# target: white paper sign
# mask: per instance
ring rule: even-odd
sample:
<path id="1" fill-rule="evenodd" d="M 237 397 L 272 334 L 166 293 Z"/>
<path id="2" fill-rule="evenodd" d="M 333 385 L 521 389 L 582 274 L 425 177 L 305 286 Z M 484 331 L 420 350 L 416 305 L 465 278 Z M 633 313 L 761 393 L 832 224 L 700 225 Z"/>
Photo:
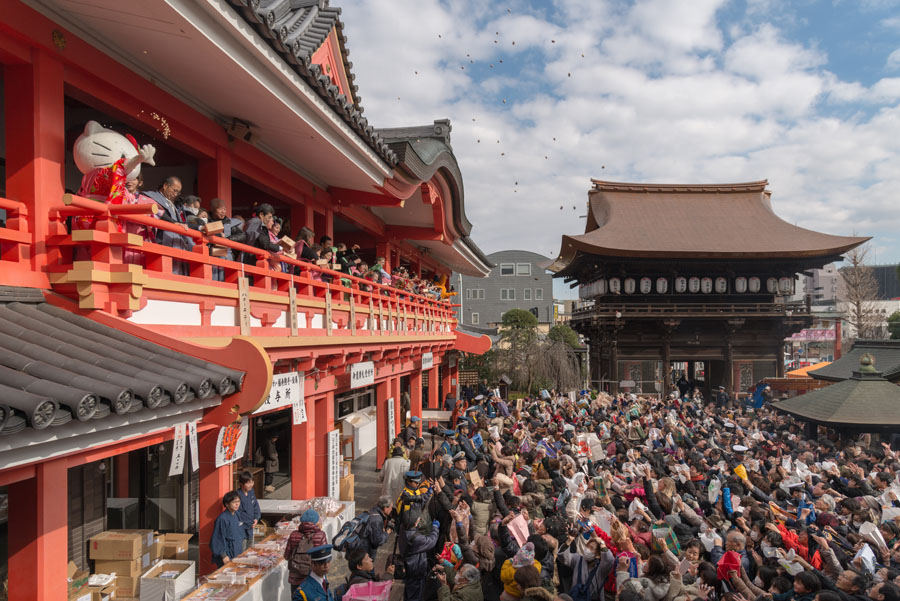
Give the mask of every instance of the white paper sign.
<path id="1" fill-rule="evenodd" d="M 257 409 L 252 414 L 258 414 L 281 408 L 292 407 L 294 400 L 299 396 L 302 400 L 303 390 L 304 372 L 289 372 L 281 374 L 276 374 L 273 376 L 272 383 L 269 394 L 265 402 Z"/>
<path id="2" fill-rule="evenodd" d="M 195 421 L 188 424 L 188 429 L 192 468 L 193 473 L 199 471 L 199 449 L 198 445 L 197 422 Z"/>
<path id="3" fill-rule="evenodd" d="M 327 433 L 328 439 L 327 443 L 328 453 L 328 496 L 337 500 L 339 496 L 341 467 L 340 442 L 340 431 L 336 429 Z"/>
<path id="4" fill-rule="evenodd" d="M 305 402 L 305 393 L 303 384 L 305 373 L 303 372 L 299 372 L 300 378 L 299 394 L 295 395 L 292 401 L 292 421 L 293 425 L 299 425 L 305 423 L 307 420 L 307 416 Z"/>
<path id="5" fill-rule="evenodd" d="M 432 368 L 434 364 L 434 358 L 432 352 L 422 354 L 422 364 L 421 369 L 424 370 Z"/>
<path id="6" fill-rule="evenodd" d="M 391 440 L 396 434 L 396 430 L 395 405 L 394 398 L 392 397 L 387 400 L 387 417 L 388 433 Z"/>
<path id="7" fill-rule="evenodd" d="M 174 429 L 175 431 L 173 442 L 173 450 L 168 477 L 176 476 L 183 473 L 186 456 L 186 424 L 177 424 Z"/>
<path id="8" fill-rule="evenodd" d="M 243 457 L 246 449 L 248 434 L 248 418 L 244 417 L 241 422 L 234 423 L 229 426 L 220 428 L 217 441 L 216 448 L 215 466 L 218 468 L 231 463 Z"/>
<path id="9" fill-rule="evenodd" d="M 350 388 L 353 389 L 368 386 L 374 384 L 375 372 L 374 362 L 370 361 L 362 362 L 351 365 L 351 379 Z"/>

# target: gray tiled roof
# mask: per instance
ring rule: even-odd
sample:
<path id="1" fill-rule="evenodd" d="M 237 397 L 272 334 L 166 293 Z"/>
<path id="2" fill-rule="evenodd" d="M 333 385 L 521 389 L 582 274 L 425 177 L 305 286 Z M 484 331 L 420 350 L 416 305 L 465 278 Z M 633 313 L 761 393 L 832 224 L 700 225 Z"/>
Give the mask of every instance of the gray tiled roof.
<path id="1" fill-rule="evenodd" d="M 339 18 L 341 8 L 329 6 L 328 0 L 228 0 L 249 24 L 253 26 L 294 71 L 300 75 L 323 100 L 390 166 L 397 165 L 398 159 L 394 152 L 362 115 L 363 110 L 359 103 L 358 88 L 353 82 L 354 77 L 350 70 L 352 64 L 347 58 L 346 37 L 343 33 L 343 25 Z M 340 90 L 322 70 L 320 66 L 311 62 L 313 53 L 324 43 L 333 28 L 335 28 L 343 57 L 345 70 L 350 87 L 350 98 L 340 93 Z"/>
<path id="2" fill-rule="evenodd" d="M 14 434 L 26 428 L 41 429 L 60 426 L 73 420 L 84 421 L 103 418 L 113 413 L 120 415 L 141 410 L 155 410 L 173 403 L 178 405 L 215 396 L 226 396 L 240 389 L 245 373 L 227 368 L 163 347 L 46 303 L 40 290 L 0 286 L 0 435 Z"/>
<path id="3" fill-rule="evenodd" d="M 863 373 L 855 372 L 851 378 L 811 392 L 772 404 L 776 409 L 800 418 L 823 424 L 851 429 L 873 431 L 886 429 L 895 430 L 900 424 L 900 387 L 884 379 L 879 372 L 873 373 Z"/>
<path id="4" fill-rule="evenodd" d="M 862 355 L 867 353 L 873 357 L 875 368 L 884 374 L 885 379 L 894 382 L 900 380 L 900 340 L 857 340 L 841 358 L 824 367 L 809 372 L 809 376 L 815 379 L 833 381 L 847 380 L 859 366 Z"/>

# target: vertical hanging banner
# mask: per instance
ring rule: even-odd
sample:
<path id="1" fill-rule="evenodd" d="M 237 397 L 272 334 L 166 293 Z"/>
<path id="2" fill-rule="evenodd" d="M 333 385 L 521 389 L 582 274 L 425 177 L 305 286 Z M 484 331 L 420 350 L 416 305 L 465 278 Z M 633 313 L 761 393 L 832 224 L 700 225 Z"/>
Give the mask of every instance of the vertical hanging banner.
<path id="1" fill-rule="evenodd" d="M 298 397 L 302 400 L 304 395 L 303 384 L 305 372 L 286 372 L 288 373 L 274 374 L 269 394 L 261 406 L 252 412 L 255 414 L 264 413 L 272 410 L 294 406 L 294 402 Z"/>
<path id="2" fill-rule="evenodd" d="M 327 496 L 337 500 L 339 496 L 341 467 L 340 444 L 340 431 L 336 429 L 328 432 L 327 448 L 328 450 L 328 492 Z"/>
<path id="3" fill-rule="evenodd" d="M 297 372 L 299 376 L 298 394 L 293 395 L 292 402 L 292 421 L 293 425 L 299 425 L 305 423 L 307 420 L 307 416 L 305 402 L 305 392 L 304 388 L 305 372 Z"/>
<path id="4" fill-rule="evenodd" d="M 193 421 L 188 424 L 189 441 L 192 467 L 192 472 L 197 472 L 199 469 L 199 449 L 198 445 L 197 422 Z"/>
<path id="5" fill-rule="evenodd" d="M 174 429 L 173 450 L 168 476 L 171 477 L 179 475 L 183 473 L 186 456 L 186 424 L 177 424 Z"/>
<path id="6" fill-rule="evenodd" d="M 216 449 L 215 464 L 216 468 L 232 463 L 243 456 L 246 449 L 248 434 L 248 418 L 244 417 L 240 422 L 233 423 L 228 426 L 220 428 L 217 441 Z"/>
<path id="7" fill-rule="evenodd" d="M 396 434 L 396 430 L 395 425 L 396 425 L 395 410 L 395 402 L 393 397 L 387 399 L 387 420 L 388 432 L 392 442 L 392 440 Z"/>
<path id="8" fill-rule="evenodd" d="M 245 277 L 238 277 L 238 304 L 237 306 L 238 320 L 241 335 L 249 336 L 251 332 L 250 298 L 249 295 L 249 280 Z"/>

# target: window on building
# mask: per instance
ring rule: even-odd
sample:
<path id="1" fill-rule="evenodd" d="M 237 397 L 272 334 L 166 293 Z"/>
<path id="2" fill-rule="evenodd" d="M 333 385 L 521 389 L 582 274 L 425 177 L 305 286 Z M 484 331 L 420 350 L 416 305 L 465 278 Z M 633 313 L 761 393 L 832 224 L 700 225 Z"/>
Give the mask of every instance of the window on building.
<path id="1" fill-rule="evenodd" d="M 478 325 L 479 323 L 479 313 L 472 313 L 471 316 L 471 320 L 470 320 L 472 325 Z"/>
<path id="2" fill-rule="evenodd" d="M 532 289 L 528 288 L 525 288 L 523 292 L 523 300 L 528 301 L 530 301 L 532 297 Z"/>
<path id="3" fill-rule="evenodd" d="M 521 276 L 527 276 L 531 275 L 531 264 L 527 263 L 518 263 L 516 266 L 516 275 Z"/>
<path id="4" fill-rule="evenodd" d="M 501 276 L 514 276 L 515 274 L 516 268 L 515 264 L 511 263 L 500 263 L 500 272 Z"/>
<path id="5" fill-rule="evenodd" d="M 484 293 L 485 293 L 484 289 L 471 289 L 467 291 L 467 299 L 476 300 L 482 300 L 485 298 Z M 469 294 L 470 291 L 471 297 Z"/>
<path id="6" fill-rule="evenodd" d="M 512 301 L 516 300 L 515 289 L 501 289 L 501 293 L 500 300 L 503 301 Z"/>
<path id="7" fill-rule="evenodd" d="M 471 300 L 473 291 L 471 289 L 467 289 L 465 295 L 466 300 Z"/>
<path id="8" fill-rule="evenodd" d="M 535 300 L 543 300 L 543 289 L 539 288 L 535 289 Z"/>

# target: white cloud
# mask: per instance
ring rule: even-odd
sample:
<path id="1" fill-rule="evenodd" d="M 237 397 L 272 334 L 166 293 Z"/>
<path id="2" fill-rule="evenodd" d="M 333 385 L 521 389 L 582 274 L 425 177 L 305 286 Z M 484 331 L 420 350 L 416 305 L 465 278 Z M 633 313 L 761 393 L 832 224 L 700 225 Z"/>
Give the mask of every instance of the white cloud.
<path id="1" fill-rule="evenodd" d="M 642 0 L 627 6 L 612 0 L 556 0 L 529 5 L 523 0 L 498 3 L 469 0 L 360 0 L 344 4 L 343 18 L 367 118 L 377 127 L 423 124 L 448 116 L 453 122 L 452 143 L 464 174 L 467 213 L 475 226 L 472 237 L 488 252 L 519 246 L 550 256 L 557 252 L 561 235 L 583 231 L 586 195 L 592 178 L 632 181 L 713 182 L 769 179 L 776 212 L 801 226 L 839 234 L 857 232 L 884 237 L 892 251 L 879 252 L 879 259 L 900 259 L 900 248 L 892 234 L 900 225 L 895 193 L 900 184 L 900 76 L 867 84 L 838 77 L 828 69 L 828 57 L 821 47 L 790 38 L 779 26 L 776 2 L 752 1 L 753 22 L 720 22 L 724 0 Z M 771 13 L 771 22 L 758 22 Z"/>
<path id="2" fill-rule="evenodd" d="M 896 48 L 887 58 L 885 68 L 889 71 L 895 71 L 900 70 L 900 48 Z"/>

